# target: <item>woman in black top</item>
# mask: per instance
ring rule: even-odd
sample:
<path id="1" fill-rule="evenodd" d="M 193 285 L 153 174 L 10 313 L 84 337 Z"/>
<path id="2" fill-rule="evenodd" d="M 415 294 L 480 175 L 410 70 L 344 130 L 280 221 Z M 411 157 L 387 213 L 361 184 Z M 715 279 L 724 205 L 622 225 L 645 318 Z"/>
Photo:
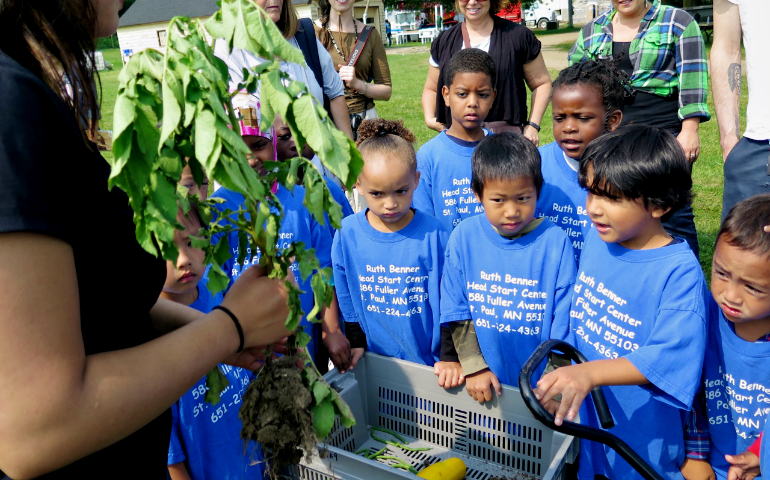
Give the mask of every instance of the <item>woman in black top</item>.
<path id="1" fill-rule="evenodd" d="M 233 321 L 221 310 L 205 315 L 158 298 L 165 276 L 165 262 L 146 253 L 136 241 L 131 212 L 124 192 L 107 189 L 108 166 L 91 141 L 97 128 L 98 106 L 91 68 L 95 37 L 111 35 L 116 29 L 122 0 L 60 0 L 54 1 L 0 0 L 0 268 L 0 437 L 0 469 L 12 478 L 94 478 L 98 475 L 165 479 L 170 423 L 169 406 L 224 357 L 246 367 L 255 357 L 233 355 L 239 340 Z M 257 269 L 249 269 L 232 288 L 223 303 L 241 320 L 247 347 L 271 343 L 285 336 L 286 294 L 280 283 L 266 279 Z"/>
<path id="2" fill-rule="evenodd" d="M 551 81 L 540 48 L 540 42 L 528 28 L 509 21 L 495 15 L 502 5 L 502 0 L 456 0 L 457 11 L 464 15 L 464 21 L 441 33 L 432 43 L 429 71 L 422 95 L 422 104 L 426 126 L 441 132 L 450 125 L 451 117 L 442 97 L 443 77 L 441 73 L 443 66 L 447 64 L 454 53 L 464 48 L 479 48 L 489 53 L 495 62 L 497 76 L 495 83 L 497 94 L 486 120 L 486 127 L 495 132 L 508 131 L 521 132 L 537 146 L 539 142 L 540 123 L 551 97 Z M 532 92 L 530 116 L 527 117 L 526 92 L 527 86 Z"/>

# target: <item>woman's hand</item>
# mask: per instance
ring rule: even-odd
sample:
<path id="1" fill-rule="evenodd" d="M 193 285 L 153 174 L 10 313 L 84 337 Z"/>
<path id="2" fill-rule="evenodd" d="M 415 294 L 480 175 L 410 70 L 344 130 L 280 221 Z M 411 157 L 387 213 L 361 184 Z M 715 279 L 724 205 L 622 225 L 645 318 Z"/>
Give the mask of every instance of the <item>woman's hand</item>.
<path id="1" fill-rule="evenodd" d="M 288 295 L 283 281 L 266 277 L 262 268 L 255 265 L 244 270 L 225 296 L 222 306 L 228 308 L 239 319 L 244 335 L 244 346 L 249 347 L 268 345 L 274 343 L 292 333 L 284 327 L 289 311 L 287 304 Z M 294 283 L 294 277 L 290 274 L 288 279 Z M 233 325 L 234 334 L 237 340 L 236 329 Z"/>
<path id="2" fill-rule="evenodd" d="M 535 128 L 530 125 L 525 125 L 522 132 L 525 137 L 533 143 L 536 147 L 539 146 L 539 132 Z"/>
<path id="3" fill-rule="evenodd" d="M 352 66 L 338 65 L 339 73 L 341 80 L 345 83 L 347 87 L 354 90 L 358 92 L 362 92 L 365 87 L 365 82 L 357 78 L 355 74 L 355 68 Z"/>
<path id="4" fill-rule="evenodd" d="M 677 138 L 685 154 L 687 161 L 692 164 L 696 161 L 700 153 L 700 144 L 698 130 L 700 119 L 696 117 L 694 118 L 687 118 L 682 123 L 682 129 Z"/>

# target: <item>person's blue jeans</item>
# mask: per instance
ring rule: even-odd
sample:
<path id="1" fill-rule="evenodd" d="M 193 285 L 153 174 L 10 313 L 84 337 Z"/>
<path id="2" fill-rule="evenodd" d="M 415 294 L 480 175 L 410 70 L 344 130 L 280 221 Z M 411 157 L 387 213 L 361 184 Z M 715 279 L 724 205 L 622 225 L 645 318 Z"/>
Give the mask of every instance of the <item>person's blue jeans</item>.
<path id="1" fill-rule="evenodd" d="M 724 170 L 724 182 L 722 216 L 723 222 L 730 210 L 737 203 L 754 195 L 770 192 L 770 140 L 755 140 L 743 137 L 730 153 L 725 161 Z"/>

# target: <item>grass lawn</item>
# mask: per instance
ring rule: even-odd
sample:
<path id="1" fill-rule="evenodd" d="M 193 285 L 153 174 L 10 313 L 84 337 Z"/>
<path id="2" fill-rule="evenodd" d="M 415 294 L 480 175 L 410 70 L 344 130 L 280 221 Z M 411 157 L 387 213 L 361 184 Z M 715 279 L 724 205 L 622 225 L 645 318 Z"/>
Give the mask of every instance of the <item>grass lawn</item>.
<path id="1" fill-rule="evenodd" d="M 696 226 L 699 236 L 701 263 L 707 276 L 710 277 L 710 266 L 714 243 L 721 217 L 722 173 L 722 157 L 716 120 L 712 119 L 700 126 L 701 154 L 694 168 L 693 175 L 695 196 L 694 205 Z M 406 126 L 417 136 L 416 149 L 435 136 L 436 132 L 429 129 L 424 125 L 420 99 L 428 68 L 427 60 L 429 55 L 425 53 L 405 53 L 388 56 L 393 84 L 393 95 L 389 102 L 378 102 L 377 109 L 380 117 L 392 119 L 402 119 Z M 112 130 L 112 112 L 118 84 L 117 79 L 121 63 L 118 49 L 103 51 L 106 59 L 115 66 L 114 70 L 101 73 L 103 106 L 102 129 Z M 553 136 L 551 122 L 543 120 L 540 138 L 541 145 L 553 142 Z M 745 77 L 743 81 L 741 110 L 745 112 L 748 92 Z M 713 100 L 709 94 L 709 104 L 713 116 Z M 546 119 L 551 118 L 550 105 L 545 114 Z M 559 72 L 550 70 L 552 78 Z M 745 128 L 745 118 L 742 118 L 742 128 Z M 105 152 L 107 156 L 111 156 L 111 152 Z"/>

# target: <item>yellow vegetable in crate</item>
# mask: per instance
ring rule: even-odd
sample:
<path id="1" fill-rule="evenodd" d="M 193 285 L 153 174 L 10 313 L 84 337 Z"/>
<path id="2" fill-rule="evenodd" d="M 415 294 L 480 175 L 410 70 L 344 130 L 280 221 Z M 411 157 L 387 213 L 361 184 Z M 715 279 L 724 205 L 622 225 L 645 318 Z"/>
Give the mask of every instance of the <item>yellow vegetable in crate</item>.
<path id="1" fill-rule="evenodd" d="M 419 472 L 417 477 L 429 480 L 462 480 L 466 474 L 466 467 L 463 461 L 457 458 L 449 458 L 429 466 Z"/>

